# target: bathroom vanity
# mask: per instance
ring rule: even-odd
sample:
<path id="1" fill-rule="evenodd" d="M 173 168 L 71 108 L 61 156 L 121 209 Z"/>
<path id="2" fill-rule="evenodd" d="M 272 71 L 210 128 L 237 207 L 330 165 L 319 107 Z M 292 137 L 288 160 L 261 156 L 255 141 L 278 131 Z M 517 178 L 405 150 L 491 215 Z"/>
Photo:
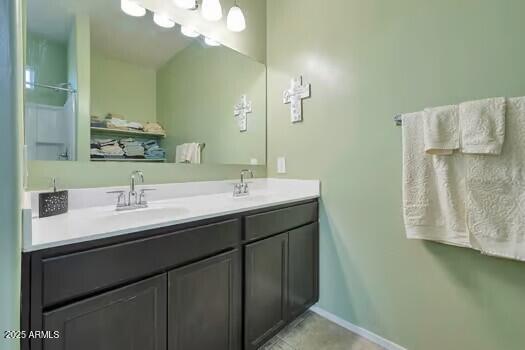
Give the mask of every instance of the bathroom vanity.
<path id="1" fill-rule="evenodd" d="M 37 193 L 27 191 L 23 214 L 22 297 L 22 330 L 39 332 L 23 341 L 23 350 L 188 350 L 256 349 L 318 300 L 318 212 L 319 182 L 266 179 L 248 181 L 248 175 L 266 173 L 267 67 L 249 52 L 238 52 L 221 41 L 221 31 L 210 30 L 208 22 L 174 21 L 187 11 L 155 2 L 118 1 L 28 0 L 25 9 L 24 135 L 28 189 L 45 189 L 52 177 L 58 177 L 58 186 L 104 186 L 122 182 L 132 170 L 130 187 L 114 187 L 68 190 L 68 213 L 39 219 Z M 240 181 L 216 181 L 144 186 L 144 176 L 154 182 L 184 181 L 227 177 L 243 168 Z M 162 14 L 172 25 L 168 28 L 148 19 Z M 140 7 L 140 14 L 129 15 L 129 4 Z M 265 10 L 249 16 L 261 16 L 265 21 Z"/>
<path id="2" fill-rule="evenodd" d="M 256 190 L 250 197 L 237 200 L 230 198 L 231 194 L 215 194 L 176 198 L 163 204 L 189 208 L 195 202 L 208 201 L 207 215 L 198 215 L 190 209 L 166 224 L 144 225 L 144 220 L 135 230 L 113 231 L 109 234 L 71 238 L 64 232 L 74 227 L 75 215 L 90 215 L 89 208 L 75 209 L 64 216 L 33 220 L 34 234 L 41 228 L 37 225 L 45 220 L 56 226 L 62 220 L 63 241 L 53 237 L 53 243 L 27 245 L 23 258 L 23 277 L 22 328 L 28 330 L 60 331 L 59 339 L 33 339 L 24 341 L 24 349 L 71 350 L 109 349 L 113 350 L 208 349 L 256 349 L 318 300 L 318 266 L 319 262 L 318 193 L 296 193 L 272 195 L 266 190 Z M 211 204 L 214 200 L 218 203 L 215 215 L 211 214 Z M 91 215 L 92 229 L 96 230 L 96 218 Z"/>

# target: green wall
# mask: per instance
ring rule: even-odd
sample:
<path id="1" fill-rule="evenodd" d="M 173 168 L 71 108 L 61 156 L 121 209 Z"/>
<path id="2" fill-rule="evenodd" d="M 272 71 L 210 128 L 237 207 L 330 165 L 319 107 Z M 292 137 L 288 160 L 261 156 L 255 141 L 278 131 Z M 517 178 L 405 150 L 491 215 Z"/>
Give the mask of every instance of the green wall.
<path id="1" fill-rule="evenodd" d="M 96 162 L 69 162 L 31 161 L 28 170 L 31 175 L 28 190 L 39 190 L 50 189 L 52 177 L 57 178 L 57 183 L 60 188 L 84 188 L 129 185 L 129 177 L 132 171 L 139 169 L 143 171 L 146 184 L 155 184 L 198 181 L 207 181 L 233 179 L 238 180 L 242 169 L 247 167 L 243 165 L 212 165 L 202 164 L 198 165 L 184 164 L 163 164 L 120 162 L 110 162 L 103 164 Z M 262 178 L 266 177 L 266 166 L 250 166 L 256 177 Z"/>
<path id="2" fill-rule="evenodd" d="M 0 137 L 3 145 L 2 160 L 0 164 L 0 194 L 0 267 L 0 331 L 9 330 L 19 329 L 20 293 L 21 225 L 20 199 L 22 190 L 21 173 L 21 150 L 22 130 L 21 126 L 23 85 L 22 81 L 23 63 L 24 57 L 21 42 L 23 36 L 20 4 L 9 0 L 0 0 L 0 119 L 3 125 L 0 129 Z M 0 350 L 19 350 L 19 341 L 4 339 L 3 334 L 0 338 Z"/>
<path id="3" fill-rule="evenodd" d="M 68 81 L 68 62 L 67 60 L 68 52 L 66 43 L 64 43 L 48 39 L 37 33 L 27 32 L 26 64 L 35 70 L 36 82 L 44 84 L 57 85 Z M 66 103 L 67 96 L 65 93 L 57 92 L 47 89 L 37 87 L 33 89 L 26 89 L 26 100 L 31 103 L 42 104 L 56 106 L 62 106 Z"/>
<path id="4" fill-rule="evenodd" d="M 91 54 L 91 115 L 104 117 L 109 113 L 113 113 L 123 115 L 128 121 L 151 122 L 156 121 L 156 70 L 153 68 L 141 66 L 108 57 L 92 47 Z"/>
<path id="5" fill-rule="evenodd" d="M 188 142 L 205 142 L 206 146 L 203 152 L 203 163 L 236 164 L 250 164 L 250 159 L 257 159 L 258 164 L 266 164 L 266 70 L 264 65 L 225 47 L 208 47 L 197 41 L 176 55 L 157 72 L 158 110 L 158 120 L 166 128 L 167 136 L 162 145 L 168 150 L 168 159 L 173 162 L 176 145 Z M 248 114 L 248 130 L 241 133 L 233 114 L 233 106 L 238 103 L 242 94 L 247 94 L 248 100 L 252 102 L 252 113 Z"/>
<path id="6" fill-rule="evenodd" d="M 268 168 L 268 176 L 276 176 L 276 157 L 287 156 L 287 178 L 319 178 L 322 182 L 321 239 L 321 307 L 349 321 L 413 350 L 473 349 L 480 350 L 525 350 L 525 301 L 525 264 L 481 255 L 475 251 L 405 238 L 401 214 L 401 131 L 391 120 L 396 113 L 420 110 L 426 106 L 443 105 L 483 97 L 525 95 L 525 48 L 523 44 L 525 1 L 519 0 L 400 0 L 396 1 L 364 0 L 339 0 L 323 3 L 313 0 L 268 0 Z M 304 123 L 292 125 L 289 120 L 289 106 L 282 103 L 282 91 L 289 86 L 289 78 L 300 74 L 312 84 L 312 98 L 304 102 Z"/>

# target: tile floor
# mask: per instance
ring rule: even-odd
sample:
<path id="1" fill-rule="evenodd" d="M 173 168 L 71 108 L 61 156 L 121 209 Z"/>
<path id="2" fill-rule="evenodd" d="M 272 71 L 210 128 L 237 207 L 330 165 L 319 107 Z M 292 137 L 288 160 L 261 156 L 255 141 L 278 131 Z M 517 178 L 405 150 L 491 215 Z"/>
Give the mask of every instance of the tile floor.
<path id="1" fill-rule="evenodd" d="M 384 350 L 383 348 L 356 334 L 324 318 L 313 312 L 308 311 L 284 329 L 262 347 L 258 350 L 360 350 Z"/>

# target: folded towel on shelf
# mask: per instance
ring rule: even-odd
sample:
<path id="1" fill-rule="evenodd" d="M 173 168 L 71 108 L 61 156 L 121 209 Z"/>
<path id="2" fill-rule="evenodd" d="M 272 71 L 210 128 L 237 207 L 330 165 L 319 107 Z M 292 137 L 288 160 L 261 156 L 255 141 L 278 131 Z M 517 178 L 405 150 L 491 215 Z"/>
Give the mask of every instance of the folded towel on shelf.
<path id="1" fill-rule="evenodd" d="M 126 120 L 126 117 L 124 115 L 116 113 L 107 113 L 106 117 L 104 118 L 109 119 L 115 119 Z"/>
<path id="2" fill-rule="evenodd" d="M 460 153 L 449 155 L 429 155 L 425 153 L 425 146 L 423 132 L 423 124 L 424 112 L 405 114 L 402 118 L 403 168 L 403 212 L 407 238 L 431 240 L 457 246 L 470 247 L 469 235 L 466 226 L 464 202 L 465 198 L 464 170 Z"/>
<path id="3" fill-rule="evenodd" d="M 487 154 L 500 155 L 505 136 L 505 128 L 506 98 L 491 98 L 482 100 L 466 102 L 459 105 L 459 122 L 461 133 L 461 152 L 469 154 Z"/>
<path id="4" fill-rule="evenodd" d="M 127 125 L 128 128 L 133 130 L 142 131 L 143 131 L 144 127 L 143 124 L 142 124 L 138 122 L 128 122 Z"/>
<path id="5" fill-rule="evenodd" d="M 117 144 L 113 145 L 101 146 L 101 151 L 106 155 L 123 156 L 124 154 L 124 152 L 122 148 Z"/>
<path id="6" fill-rule="evenodd" d="M 106 119 L 106 127 L 110 129 L 123 130 L 128 130 L 128 122 L 125 120 L 117 118 L 112 118 L 110 119 Z"/>
<path id="7" fill-rule="evenodd" d="M 104 158 L 105 154 L 103 151 L 97 148 L 91 148 L 90 153 L 91 158 Z"/>
<path id="8" fill-rule="evenodd" d="M 153 148 L 158 148 L 160 147 L 157 140 L 148 140 L 142 143 L 143 147 L 147 150 Z"/>
<path id="9" fill-rule="evenodd" d="M 166 153 L 164 149 L 158 148 L 157 149 L 147 150 L 144 154 L 145 158 L 148 159 L 165 159 L 166 155 Z"/>
<path id="10" fill-rule="evenodd" d="M 124 146 L 123 150 L 126 156 L 132 157 L 133 156 L 144 156 L 144 148 L 141 146 L 132 145 L 128 146 Z"/>
<path id="11" fill-rule="evenodd" d="M 144 154 L 145 156 L 143 149 L 142 151 L 138 150 L 134 150 L 124 149 L 124 153 L 126 157 L 144 157 Z"/>
<path id="12" fill-rule="evenodd" d="M 123 159 L 124 157 L 123 152 L 109 151 L 111 152 L 107 153 L 100 149 L 92 148 L 90 151 L 90 158 L 93 159 Z"/>
<path id="13" fill-rule="evenodd" d="M 182 163 L 201 164 L 201 143 L 186 143 L 176 146 L 176 150 L 175 163 Z"/>
<path id="14" fill-rule="evenodd" d="M 119 140 L 119 144 L 123 147 L 138 146 L 142 147 L 142 142 L 138 141 L 133 138 L 124 138 Z"/>
<path id="15" fill-rule="evenodd" d="M 118 141 L 115 139 L 95 139 L 94 142 L 99 144 L 101 147 L 108 146 L 118 146 Z"/>
<path id="16" fill-rule="evenodd" d="M 474 155 L 466 155 L 467 220 L 471 235 L 472 245 L 486 254 L 521 260 L 525 260 L 525 136 L 525 97 L 508 98 L 506 109 L 506 131 L 505 140 L 500 156 Z M 497 151 L 502 134 L 490 131 L 494 141 L 492 150 Z M 490 129 L 495 130 L 497 125 L 491 125 Z M 488 135 L 485 130 L 481 130 L 484 136 Z"/>
<path id="17" fill-rule="evenodd" d="M 450 106 L 445 106 L 425 109 L 423 119 L 424 149 L 426 153 L 436 155 L 451 155 L 455 150 L 459 149 L 460 145 L 459 116 L 458 118 L 459 107 L 455 104 Z"/>
<path id="18" fill-rule="evenodd" d="M 91 116 L 90 122 L 91 126 L 91 127 L 106 128 L 107 125 L 105 120 L 103 118 L 96 116 Z"/>
<path id="19" fill-rule="evenodd" d="M 165 159 L 166 157 L 166 153 L 164 149 L 160 147 L 157 140 L 148 140 L 142 143 L 144 150 L 145 150 L 144 155 L 147 159 Z"/>
<path id="20" fill-rule="evenodd" d="M 165 133 L 165 131 L 161 125 L 155 122 L 149 122 L 144 125 L 144 132 L 157 134 L 164 135 Z"/>

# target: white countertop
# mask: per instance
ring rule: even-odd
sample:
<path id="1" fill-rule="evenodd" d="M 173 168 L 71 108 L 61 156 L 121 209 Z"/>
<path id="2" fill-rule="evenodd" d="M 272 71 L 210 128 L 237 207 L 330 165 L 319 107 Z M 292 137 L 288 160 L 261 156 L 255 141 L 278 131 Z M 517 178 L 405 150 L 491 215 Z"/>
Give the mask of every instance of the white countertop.
<path id="1" fill-rule="evenodd" d="M 320 196 L 319 181 L 311 180 L 258 179 L 252 183 L 250 196 L 241 198 L 233 198 L 231 190 L 233 185 L 233 181 L 198 182 L 178 184 L 144 186 L 157 189 L 149 199 L 149 208 L 117 212 L 114 205 L 107 205 L 108 200 L 115 201 L 113 196 L 105 193 L 117 188 L 106 188 L 70 190 L 70 211 L 65 214 L 44 218 L 35 217 L 35 209 L 31 219 L 24 220 L 24 234 L 23 251 L 31 251 L 104 238 L 184 223 L 236 213 L 316 198 Z M 37 193 L 28 193 L 28 206 L 37 207 Z M 165 198 L 167 192 L 171 198 Z M 98 196 L 101 205 L 97 205 Z"/>

